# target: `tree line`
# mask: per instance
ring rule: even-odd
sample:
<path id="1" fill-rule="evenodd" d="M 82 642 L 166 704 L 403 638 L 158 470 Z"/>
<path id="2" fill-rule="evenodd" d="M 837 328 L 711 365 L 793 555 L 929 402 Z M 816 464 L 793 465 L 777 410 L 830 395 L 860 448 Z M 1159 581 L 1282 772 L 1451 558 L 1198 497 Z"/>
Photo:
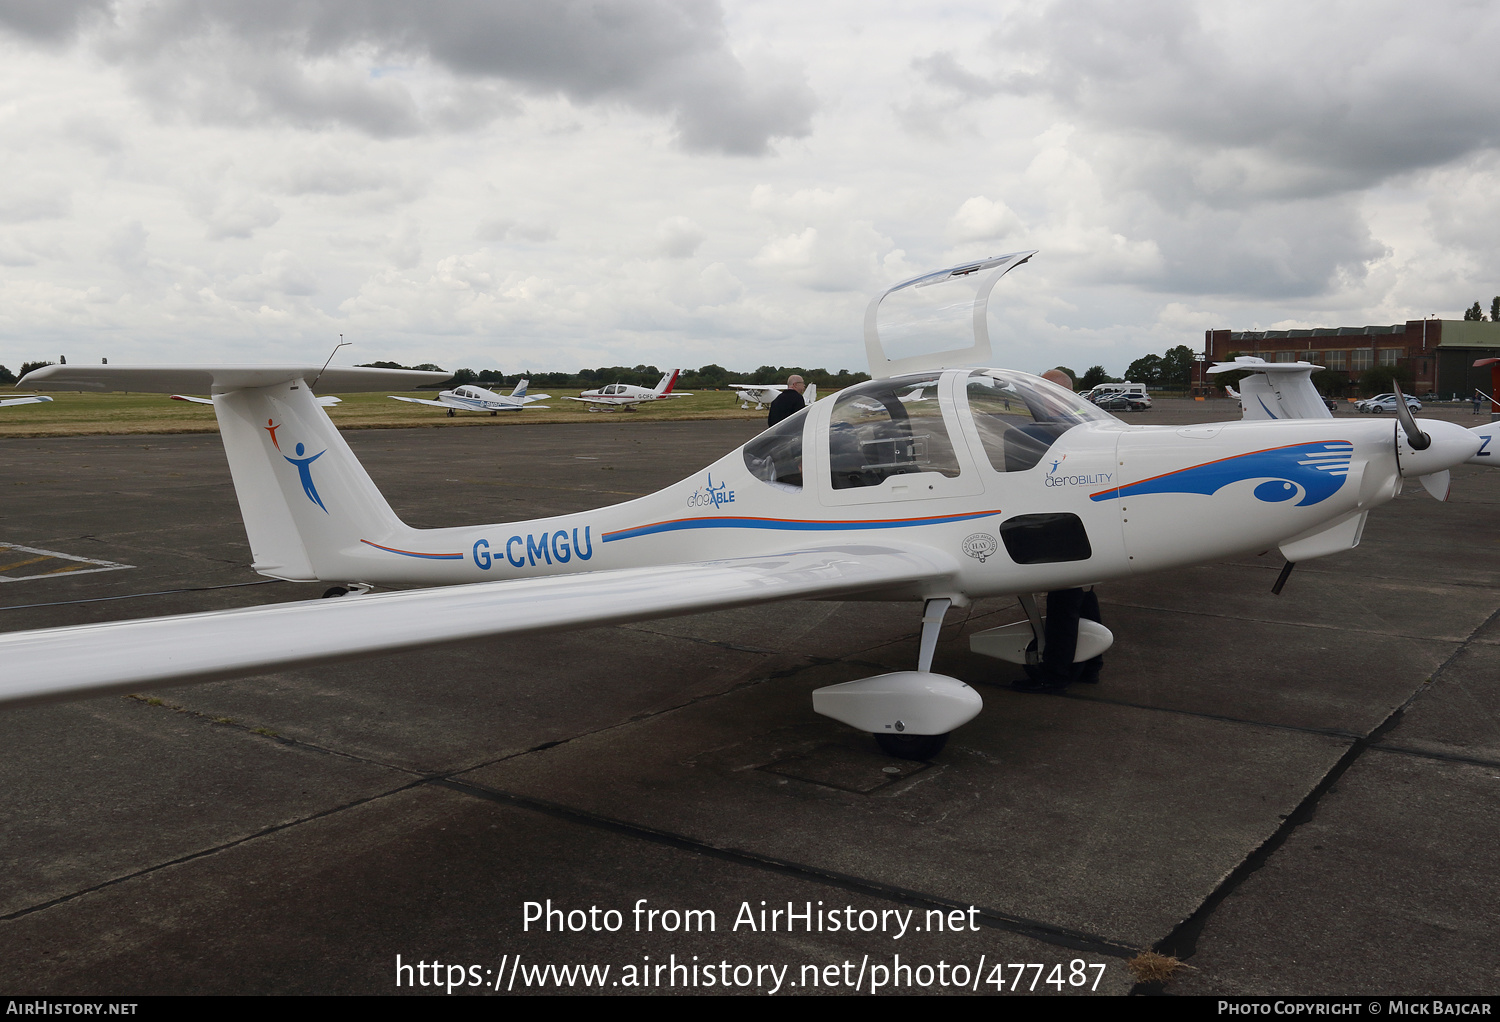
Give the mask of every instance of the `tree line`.
<path id="1" fill-rule="evenodd" d="M 1480 303 L 1476 301 L 1463 315 L 1464 321 L 1484 322 L 1486 318 L 1482 311 Z M 1488 321 L 1493 322 L 1500 322 L 1500 295 L 1492 299 Z"/>
<path id="2" fill-rule="evenodd" d="M 638 365 L 632 367 L 618 366 L 581 369 L 576 372 L 528 372 L 506 373 L 498 369 L 475 370 L 468 368 L 456 369 L 450 379 L 434 386 L 442 388 L 473 384 L 489 388 L 512 387 L 522 378 L 528 379 L 532 388 L 592 389 L 612 383 L 622 383 L 654 388 L 665 371 L 653 365 Z M 835 373 L 826 369 L 779 366 L 763 366 L 751 373 L 735 373 L 713 363 L 695 370 L 684 370 L 676 385 L 683 389 L 720 389 L 731 383 L 784 383 L 788 376 L 795 374 L 821 389 L 834 390 L 869 380 L 870 375 L 842 369 Z M 366 367 L 446 371 L 435 365 L 405 366 L 398 363 L 384 361 L 365 364 Z"/>

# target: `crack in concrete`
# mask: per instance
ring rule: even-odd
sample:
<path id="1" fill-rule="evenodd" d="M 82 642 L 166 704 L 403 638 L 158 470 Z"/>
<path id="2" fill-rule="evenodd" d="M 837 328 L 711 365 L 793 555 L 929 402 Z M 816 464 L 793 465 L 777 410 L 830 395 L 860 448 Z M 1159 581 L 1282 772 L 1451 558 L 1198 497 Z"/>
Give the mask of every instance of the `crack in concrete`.
<path id="1" fill-rule="evenodd" d="M 1381 739 L 1398 725 L 1413 702 L 1432 685 L 1462 653 L 1480 632 L 1500 618 L 1498 609 L 1476 628 L 1429 677 L 1414 689 L 1408 697 L 1368 734 L 1357 738 L 1269 837 L 1247 855 L 1204 900 L 1196 910 L 1176 926 L 1153 950 L 1186 961 L 1196 952 L 1198 940 L 1220 905 L 1243 885 L 1248 878 L 1265 866 L 1298 827 L 1312 820 L 1322 799 L 1365 752 L 1373 748 L 1382 751 L 1397 751 L 1380 745 Z M 1138 984 L 1131 993 L 1157 992 L 1157 987 Z"/>
<path id="2" fill-rule="evenodd" d="M 783 874 L 827 886 L 916 907 L 946 910 L 966 910 L 972 906 L 938 896 L 815 866 L 737 848 L 718 846 L 684 835 L 611 818 L 553 802 L 451 778 L 437 778 L 427 783 L 480 799 L 544 814 L 558 819 L 765 871 Z M 1123 959 L 1134 957 L 1140 950 L 1098 935 L 1066 928 L 974 905 L 977 920 L 987 927 L 1014 933 L 1056 946 Z"/>
<path id="3" fill-rule="evenodd" d="M 288 829 L 399 793 L 425 783 L 426 778 L 418 778 L 396 788 L 325 809 L 294 820 L 269 826 L 250 834 L 115 877 L 32 906 L 20 909 L 0 917 L 0 922 L 7 922 L 72 901 L 83 896 L 174 866 L 200 859 Z"/>

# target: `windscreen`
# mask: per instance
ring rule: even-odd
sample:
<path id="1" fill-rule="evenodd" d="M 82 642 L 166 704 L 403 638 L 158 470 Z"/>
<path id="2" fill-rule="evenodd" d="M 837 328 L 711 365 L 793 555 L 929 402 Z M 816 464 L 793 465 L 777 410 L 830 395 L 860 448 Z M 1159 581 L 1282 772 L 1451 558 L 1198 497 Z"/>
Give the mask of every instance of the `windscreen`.
<path id="1" fill-rule="evenodd" d="M 1057 438 L 1074 426 L 1087 421 L 1114 421 L 1114 417 L 1065 388 L 1028 374 L 1004 370 L 977 370 L 967 378 L 965 390 L 970 414 L 991 465 L 1000 472 L 1023 471 L 1036 466 Z"/>

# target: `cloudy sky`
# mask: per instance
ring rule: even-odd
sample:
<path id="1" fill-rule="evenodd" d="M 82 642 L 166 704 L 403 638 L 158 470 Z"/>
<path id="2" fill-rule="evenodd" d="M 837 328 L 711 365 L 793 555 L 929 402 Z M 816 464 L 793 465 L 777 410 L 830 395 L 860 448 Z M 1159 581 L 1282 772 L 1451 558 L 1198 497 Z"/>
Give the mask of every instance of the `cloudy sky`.
<path id="1" fill-rule="evenodd" d="M 1001 282 L 992 312 L 998 363 L 1024 369 L 1101 364 L 1116 374 L 1138 355 L 1202 339 L 1202 330 L 1389 323 L 1431 314 L 1452 318 L 1500 289 L 1500 5 L 1463 2 L 1188 3 L 1179 0 L 907 3 L 757 0 L 0 0 L 0 364 L 67 355 L 74 361 L 322 360 L 341 334 L 356 344 L 339 361 L 391 360 L 519 371 L 622 364 L 865 367 L 860 322 L 869 294 L 904 277 L 978 256 L 1035 248 L 1041 254 Z"/>

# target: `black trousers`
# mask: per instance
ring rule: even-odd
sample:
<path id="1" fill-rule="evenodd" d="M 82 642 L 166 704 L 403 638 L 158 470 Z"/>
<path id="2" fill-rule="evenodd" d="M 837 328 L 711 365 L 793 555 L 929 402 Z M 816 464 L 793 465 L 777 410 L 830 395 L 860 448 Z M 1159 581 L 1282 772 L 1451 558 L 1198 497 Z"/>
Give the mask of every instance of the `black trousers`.
<path id="1" fill-rule="evenodd" d="M 1074 588 L 1049 592 L 1046 600 L 1045 645 L 1042 661 L 1044 675 L 1051 680 L 1071 682 L 1077 681 L 1088 682 L 1097 681 L 1103 662 L 1102 655 L 1080 663 L 1073 663 L 1077 651 L 1078 625 L 1080 618 L 1102 623 L 1098 598 L 1092 589 Z"/>

